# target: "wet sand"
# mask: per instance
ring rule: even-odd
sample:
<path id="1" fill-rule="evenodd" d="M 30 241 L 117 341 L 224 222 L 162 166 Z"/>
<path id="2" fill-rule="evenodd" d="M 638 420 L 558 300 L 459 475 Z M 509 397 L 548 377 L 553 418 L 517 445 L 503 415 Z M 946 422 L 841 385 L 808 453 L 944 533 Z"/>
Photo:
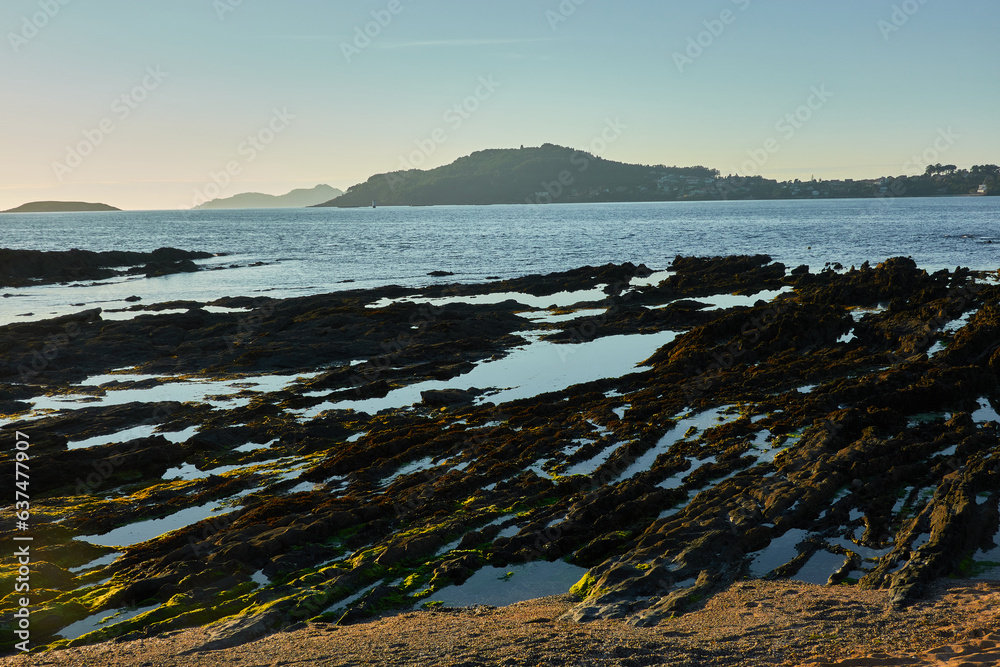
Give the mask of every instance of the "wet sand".
<path id="1" fill-rule="evenodd" d="M 324 667 L 422 667 L 553 666 L 582 667 L 667 665 L 721 667 L 726 666 L 819 665 L 865 666 L 996 665 L 1000 659 L 997 625 L 1000 615 L 1000 583 L 955 580 L 940 584 L 926 600 L 904 610 L 893 609 L 887 591 L 866 591 L 844 586 L 823 587 L 795 582 L 738 582 L 688 615 L 665 620 L 653 628 L 637 628 L 615 620 L 580 624 L 557 620 L 576 600 L 571 596 L 543 598 L 504 607 L 481 607 L 388 614 L 368 622 L 345 626 L 315 623 L 303 625 L 240 646 L 214 651 L 202 648 L 213 638 L 213 627 L 174 632 L 160 637 L 106 643 L 45 654 L 0 659 L 2 667 L 68 666 L 146 667 L 318 665 Z"/>

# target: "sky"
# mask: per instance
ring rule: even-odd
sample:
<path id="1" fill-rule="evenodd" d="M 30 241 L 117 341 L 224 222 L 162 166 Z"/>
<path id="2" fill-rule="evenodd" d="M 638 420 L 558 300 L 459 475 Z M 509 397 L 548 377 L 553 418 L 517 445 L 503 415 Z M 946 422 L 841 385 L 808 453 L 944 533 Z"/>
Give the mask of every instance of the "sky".
<path id="1" fill-rule="evenodd" d="M 404 168 L 434 168 L 477 150 L 556 143 L 622 162 L 711 167 L 727 173 L 782 179 L 857 178 L 922 173 L 926 164 L 1000 164 L 1000 41 L 1000 3 L 990 0 L 464 0 L 6 0 L 0 6 L 0 210 L 36 200 L 97 201 L 128 209 L 186 209 L 205 199 L 250 191 L 278 194 L 323 183 L 344 189 L 378 173 Z"/>

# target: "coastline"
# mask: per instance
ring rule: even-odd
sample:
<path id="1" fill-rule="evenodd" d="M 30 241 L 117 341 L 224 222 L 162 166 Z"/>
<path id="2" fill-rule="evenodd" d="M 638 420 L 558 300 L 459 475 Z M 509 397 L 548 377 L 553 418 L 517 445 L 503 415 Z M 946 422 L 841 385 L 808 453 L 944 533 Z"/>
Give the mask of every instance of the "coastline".
<path id="1" fill-rule="evenodd" d="M 311 622 L 344 628 L 388 612 L 449 600 L 471 588 L 480 601 L 500 593 L 532 599 L 558 568 L 576 595 L 551 622 L 582 629 L 610 621 L 663 629 L 759 579 L 798 579 L 829 585 L 821 594 L 862 596 L 877 588 L 878 608 L 917 609 L 945 576 L 989 571 L 997 520 L 992 460 L 999 420 L 990 398 L 997 396 L 997 285 L 966 269 L 926 273 L 905 257 L 842 272 L 783 266 L 762 255 L 707 258 L 676 257 L 666 273 L 624 263 L 471 285 L 454 283 L 424 288 L 389 287 L 284 299 L 236 298 L 136 305 L 132 319 L 105 320 L 98 308 L 61 319 L 0 326 L 6 357 L 0 369 L 0 415 L 4 428 L 31 435 L 33 529 L 41 542 L 32 621 L 37 644 L 69 650 L 117 638 L 134 641 L 225 621 L 214 640 L 221 649 Z M 59 341 L 51 355 L 34 356 L 50 339 Z"/>
<path id="2" fill-rule="evenodd" d="M 995 664 L 1000 658 L 1000 634 L 996 634 L 1000 582 L 951 581 L 937 585 L 933 593 L 921 604 L 902 611 L 894 610 L 884 591 L 862 591 L 849 587 L 821 587 L 795 582 L 739 582 L 696 611 L 651 628 L 635 628 L 613 620 L 576 625 L 556 620 L 574 601 L 569 595 L 537 599 L 499 608 L 482 607 L 388 614 L 364 623 L 343 627 L 311 623 L 227 649 L 207 649 L 213 638 L 212 627 L 47 653 L 0 658 L 0 666 L 42 667 L 46 665 L 128 667 L 140 665 L 185 667 L 238 664 L 271 665 L 300 663 L 328 667 L 351 665 L 370 667 L 476 667 L 509 666 L 625 667 L 665 664 L 696 667 L 771 667 L 775 665 L 811 667 L 908 667 Z"/>

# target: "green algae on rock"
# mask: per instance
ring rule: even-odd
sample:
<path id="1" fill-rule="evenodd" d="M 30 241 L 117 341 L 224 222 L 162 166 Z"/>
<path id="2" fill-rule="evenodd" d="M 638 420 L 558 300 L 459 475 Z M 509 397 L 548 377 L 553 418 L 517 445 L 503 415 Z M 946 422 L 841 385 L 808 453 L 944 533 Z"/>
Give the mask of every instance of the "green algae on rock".
<path id="1" fill-rule="evenodd" d="M 32 433 L 38 490 L 32 501 L 45 587 L 35 594 L 38 646 L 55 647 L 215 623 L 214 646 L 231 645 L 306 619 L 347 623 L 389 610 L 413 607 L 492 573 L 522 572 L 522 565 L 548 563 L 575 575 L 565 584 L 581 597 L 567 619 L 620 618 L 645 626 L 686 611 L 741 577 L 789 578 L 890 589 L 900 605 L 915 600 L 932 579 L 967 571 L 991 549 L 1000 524 L 997 458 L 1000 355 L 1000 288 L 963 268 L 928 274 L 903 257 L 849 271 L 790 271 L 763 257 L 677 258 L 657 282 L 645 266 L 613 265 L 481 285 L 363 290 L 281 300 L 227 300 L 118 322 L 90 314 L 56 357 L 24 380 L 19 370 L 63 323 L 26 323 L 0 327 L 0 418 L 6 427 Z M 593 355 L 651 340 L 663 342 L 600 373 L 553 375 L 548 365 L 515 363 L 544 352 L 565 365 L 597 366 Z M 498 373 L 488 386 L 474 386 L 466 376 L 497 359 L 542 374 L 531 379 Z M 59 633 L 77 622 L 90 633 L 67 639 Z M 225 310 L 236 306 L 257 308 L 252 328 L 243 312 Z M 532 299 L 559 295 L 554 312 Z M 503 294 L 494 304 L 457 297 Z M 14 597 L 0 599 L 0 613 L 13 609 Z M 121 551 L 112 562 L 75 569 Z"/>

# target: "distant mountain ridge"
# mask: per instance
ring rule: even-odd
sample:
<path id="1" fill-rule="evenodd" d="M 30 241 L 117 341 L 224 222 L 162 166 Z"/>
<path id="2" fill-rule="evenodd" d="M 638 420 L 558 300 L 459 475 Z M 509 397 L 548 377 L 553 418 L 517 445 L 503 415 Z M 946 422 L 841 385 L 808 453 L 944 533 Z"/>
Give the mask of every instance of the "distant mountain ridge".
<path id="1" fill-rule="evenodd" d="M 243 193 L 231 197 L 212 200 L 193 208 L 200 210 L 269 208 L 298 208 L 309 207 L 325 202 L 342 195 L 344 191 L 322 184 L 310 189 L 297 189 L 283 195 L 271 195 L 260 193 Z"/>
<path id="2" fill-rule="evenodd" d="M 110 211 L 121 211 L 121 209 L 101 203 L 73 202 L 45 201 L 27 203 L 16 208 L 4 211 L 1 213 L 28 213 L 73 212 Z"/>

